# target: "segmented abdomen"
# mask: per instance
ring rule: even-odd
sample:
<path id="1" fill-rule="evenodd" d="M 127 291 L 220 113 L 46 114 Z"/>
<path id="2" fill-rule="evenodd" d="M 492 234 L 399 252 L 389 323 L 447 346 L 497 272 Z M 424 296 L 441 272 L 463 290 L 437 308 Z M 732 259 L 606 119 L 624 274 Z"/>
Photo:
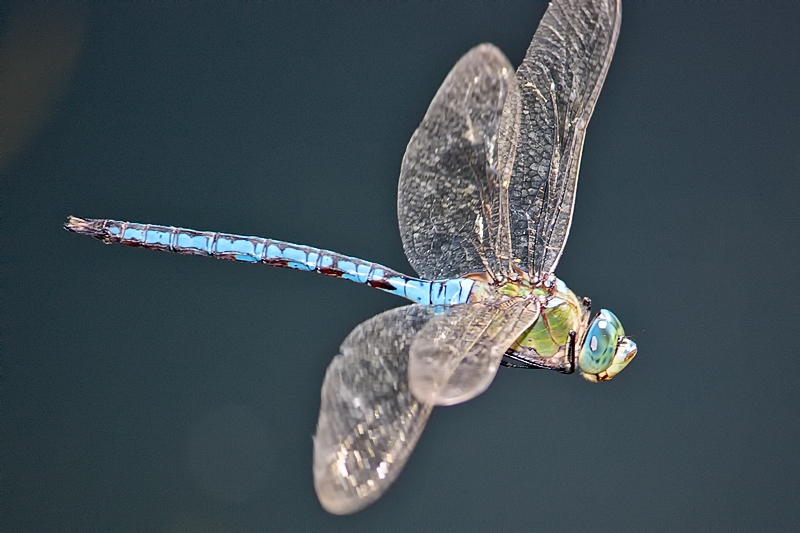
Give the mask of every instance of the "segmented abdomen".
<path id="1" fill-rule="evenodd" d="M 341 278 L 360 283 L 404 297 L 416 303 L 427 305 L 452 305 L 466 302 L 474 281 L 460 278 L 430 281 L 410 277 L 379 264 L 308 246 L 270 239 L 214 232 L 199 231 L 177 227 L 132 223 L 106 219 L 84 219 L 70 216 L 65 228 L 73 232 L 91 236 L 107 243 L 116 243 L 188 255 L 197 255 L 242 262 L 259 263 L 305 271 L 312 271 L 328 276 Z"/>

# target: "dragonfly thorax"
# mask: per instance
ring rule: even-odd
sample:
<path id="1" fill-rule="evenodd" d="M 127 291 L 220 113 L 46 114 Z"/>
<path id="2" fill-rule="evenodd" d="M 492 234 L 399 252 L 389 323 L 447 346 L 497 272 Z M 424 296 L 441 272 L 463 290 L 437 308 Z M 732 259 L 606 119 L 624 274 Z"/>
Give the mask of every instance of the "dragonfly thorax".
<path id="1" fill-rule="evenodd" d="M 532 280 L 526 276 L 521 276 L 514 280 L 498 282 L 494 281 L 486 274 L 471 274 L 466 277 L 475 281 L 470 297 L 471 303 L 502 295 L 512 299 L 528 299 L 536 302 L 539 307 L 539 315 L 535 322 L 513 343 L 506 353 L 513 358 L 534 366 L 555 369 L 570 373 L 574 370 L 574 357 L 570 361 L 569 350 L 576 348 L 570 345 L 572 337 L 582 339 L 588 323 L 589 309 L 564 283 L 553 275 L 549 275 L 541 280 Z"/>
<path id="2" fill-rule="evenodd" d="M 510 346 L 506 353 L 509 357 L 533 366 L 558 370 L 571 374 L 577 366 L 585 380 L 595 382 L 609 380 L 622 370 L 636 354 L 636 344 L 626 337 L 620 321 L 611 311 L 603 309 L 590 321 L 590 308 L 588 299 L 579 299 L 561 280 L 550 274 L 540 280 L 532 280 L 525 274 L 513 280 L 495 281 L 486 273 L 477 273 L 464 276 L 475 281 L 468 300 L 476 302 L 501 295 L 511 300 L 526 299 L 536 301 L 539 307 L 539 315 L 535 322 Z"/>

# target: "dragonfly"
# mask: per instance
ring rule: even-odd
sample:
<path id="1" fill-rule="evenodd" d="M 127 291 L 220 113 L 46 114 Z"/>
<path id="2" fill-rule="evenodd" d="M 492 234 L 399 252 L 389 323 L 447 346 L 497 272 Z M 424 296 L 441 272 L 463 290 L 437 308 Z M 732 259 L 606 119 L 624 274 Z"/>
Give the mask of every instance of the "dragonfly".
<path id="1" fill-rule="evenodd" d="M 377 500 L 398 477 L 419 439 L 433 407 L 462 403 L 486 391 L 500 367 L 552 369 L 567 374 L 578 372 L 591 383 L 615 378 L 638 352 L 614 313 L 604 308 L 592 317 L 590 299 L 577 297 L 554 273 L 569 234 L 585 132 L 610 65 L 620 28 L 620 0 L 555 0 L 548 6 L 520 67 L 516 71 L 498 48 L 484 43 L 468 51 L 449 72 L 410 141 L 402 161 L 398 189 L 398 220 L 404 251 L 418 278 L 379 264 L 317 248 L 264 238 L 104 219 L 68 218 L 65 229 L 109 243 L 308 271 L 361 283 L 408 299 L 414 303 L 384 312 L 360 324 L 347 336 L 325 373 L 314 445 L 314 485 L 321 505 L 332 514 L 355 513 Z"/>

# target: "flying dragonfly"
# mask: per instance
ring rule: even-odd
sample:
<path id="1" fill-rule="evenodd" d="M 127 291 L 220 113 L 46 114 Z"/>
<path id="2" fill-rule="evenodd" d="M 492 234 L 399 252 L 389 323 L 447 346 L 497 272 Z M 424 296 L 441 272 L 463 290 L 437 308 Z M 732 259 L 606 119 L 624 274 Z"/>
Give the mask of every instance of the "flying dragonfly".
<path id="1" fill-rule="evenodd" d="M 620 0 L 555 0 L 550 4 L 516 73 L 504 54 L 492 44 L 481 44 L 464 55 L 448 74 L 409 143 L 401 165 L 398 198 L 398 218 L 405 254 L 420 277 L 412 277 L 378 264 L 316 248 L 269 239 L 103 219 L 68 218 L 65 229 L 111 243 L 310 271 L 361 283 L 410 299 L 414 304 L 386 311 L 355 327 L 326 371 L 314 444 L 314 484 L 321 506 L 336 515 L 356 512 L 378 499 L 398 476 L 417 442 L 434 406 L 461 404 L 488 388 L 500 366 L 553 369 L 569 375 L 577 369 L 589 382 L 607 381 L 619 373 L 638 352 L 635 343 L 626 337 L 617 316 L 604 308 L 592 318 L 588 298 L 579 299 L 554 273 L 569 234 L 585 132 L 610 64 L 620 28 Z"/>

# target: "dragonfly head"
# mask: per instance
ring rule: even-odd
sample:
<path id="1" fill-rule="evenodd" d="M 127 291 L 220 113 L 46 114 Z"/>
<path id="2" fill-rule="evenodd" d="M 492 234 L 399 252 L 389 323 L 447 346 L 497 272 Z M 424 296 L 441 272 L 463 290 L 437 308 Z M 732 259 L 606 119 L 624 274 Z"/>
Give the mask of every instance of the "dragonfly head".
<path id="1" fill-rule="evenodd" d="M 624 335 L 624 330 L 618 318 L 610 310 L 602 309 L 591 322 L 579 352 L 578 365 L 582 376 L 587 380 L 593 382 L 606 381 L 611 379 L 624 369 L 635 356 L 637 352 L 636 344 Z"/>

